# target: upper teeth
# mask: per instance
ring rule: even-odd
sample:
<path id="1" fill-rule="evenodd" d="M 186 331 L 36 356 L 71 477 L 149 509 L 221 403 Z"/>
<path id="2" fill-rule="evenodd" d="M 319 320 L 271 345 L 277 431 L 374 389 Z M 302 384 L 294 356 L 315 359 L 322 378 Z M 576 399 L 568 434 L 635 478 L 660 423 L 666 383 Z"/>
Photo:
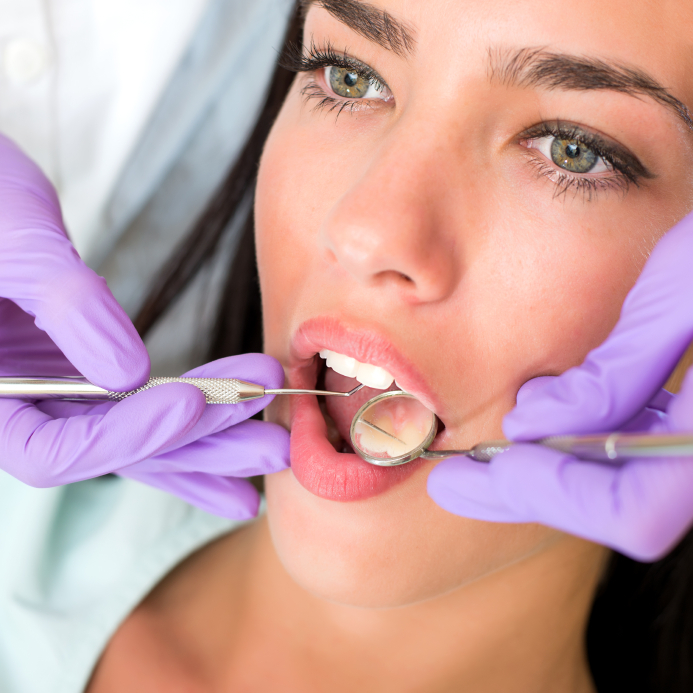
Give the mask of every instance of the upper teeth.
<path id="1" fill-rule="evenodd" d="M 370 388 L 384 390 L 390 387 L 394 381 L 394 377 L 387 371 L 380 367 L 365 363 L 361 363 L 353 358 L 325 349 L 320 352 L 320 357 L 326 360 L 327 366 L 342 375 L 356 379 L 361 383 Z"/>

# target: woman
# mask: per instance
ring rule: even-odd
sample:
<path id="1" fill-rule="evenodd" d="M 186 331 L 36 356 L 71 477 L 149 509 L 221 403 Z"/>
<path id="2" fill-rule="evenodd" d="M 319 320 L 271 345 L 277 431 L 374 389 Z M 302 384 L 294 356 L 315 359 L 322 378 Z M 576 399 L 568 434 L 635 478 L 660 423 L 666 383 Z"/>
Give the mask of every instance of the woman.
<path id="1" fill-rule="evenodd" d="M 350 0 L 307 3 L 302 50 L 285 52 L 284 60 L 298 72 L 267 140 L 257 178 L 255 226 L 266 352 L 281 361 L 291 386 L 349 387 L 353 380 L 325 366 L 318 353 L 329 349 L 341 369 L 375 366 L 364 379 L 393 376 L 437 413 L 445 427 L 434 447 L 459 447 L 500 435 L 503 415 L 513 407 L 518 389 L 532 377 L 560 373 L 577 364 L 608 335 L 653 243 L 690 208 L 689 134 L 668 104 L 636 93 L 575 83 L 575 75 L 600 59 L 649 69 L 690 99 L 691 82 L 680 67 L 689 51 L 691 8 L 682 0 L 668 4 L 654 20 L 645 3 L 511 3 L 381 0 L 372 6 Z M 577 691 L 686 689 L 685 656 L 669 651 L 668 670 L 656 672 L 647 656 L 623 672 L 622 650 L 607 638 L 614 614 L 646 622 L 650 614 L 637 601 L 621 606 L 610 593 L 630 564 L 611 564 L 608 549 L 537 524 L 488 524 L 445 513 L 425 493 L 430 461 L 388 471 L 370 467 L 348 451 L 346 430 L 358 401 L 326 402 L 306 397 L 273 402 L 266 417 L 292 430 L 292 468 L 266 478 L 266 516 L 200 549 L 159 581 L 138 589 L 151 592 L 111 635 L 87 689 L 92 693 L 121 690 L 444 691 Z M 210 248 L 234 204 L 244 197 L 243 169 L 249 170 L 284 89 L 279 75 L 265 115 L 233 176 L 238 183 L 224 210 L 205 219 Z M 245 340 L 255 338 L 251 292 L 220 325 L 216 345 L 232 354 L 224 328 L 245 324 Z M 144 312 L 143 328 L 196 265 L 182 250 L 182 261 Z M 584 633 L 601 583 L 605 608 L 594 612 L 595 633 L 588 658 Z M 239 271 L 231 273 L 227 307 L 238 298 Z M 546 69 L 567 77 L 561 86 L 541 81 Z M 237 261 L 247 263 L 253 245 L 246 236 Z M 630 579 L 628 600 L 649 583 Z M 663 580 L 672 590 L 682 583 L 667 574 Z"/>

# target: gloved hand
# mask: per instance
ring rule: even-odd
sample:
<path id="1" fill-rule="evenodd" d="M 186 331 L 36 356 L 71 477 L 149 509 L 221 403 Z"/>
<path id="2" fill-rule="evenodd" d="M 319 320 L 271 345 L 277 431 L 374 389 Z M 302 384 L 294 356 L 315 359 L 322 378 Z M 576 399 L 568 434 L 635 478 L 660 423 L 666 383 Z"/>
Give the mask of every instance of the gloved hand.
<path id="1" fill-rule="evenodd" d="M 624 303 L 620 320 L 607 340 L 589 354 L 584 363 L 555 378 L 540 378 L 525 385 L 518 395 L 517 407 L 505 417 L 503 427 L 506 437 L 514 441 L 529 441 L 551 435 L 582 434 L 617 430 L 652 432 L 693 432 L 693 371 L 688 373 L 678 397 L 660 390 L 693 337 L 693 215 L 689 215 L 661 239 Z M 429 495 L 442 507 L 454 513 L 482 520 L 505 522 L 539 522 L 606 545 L 640 560 L 654 560 L 666 554 L 693 524 L 693 457 L 629 460 L 619 466 L 585 461 L 535 445 L 517 445 L 484 464 L 461 458 L 446 459 L 431 472 L 428 482 Z"/>
<path id="2" fill-rule="evenodd" d="M 176 494 L 204 509 L 236 519 L 246 518 L 256 513 L 259 498 L 249 483 L 233 477 L 273 472 L 288 466 L 288 434 L 277 426 L 254 421 L 236 425 L 269 404 L 270 397 L 238 405 L 206 406 L 203 394 L 193 386 L 178 383 L 160 386 L 118 403 L 88 404 L 49 401 L 36 405 L 16 400 L 0 400 L 0 468 L 27 483 L 41 487 L 69 483 L 117 471 Z M 110 390 L 127 391 L 145 383 L 149 373 L 149 356 L 133 326 L 102 280 L 82 262 L 66 236 L 56 192 L 40 170 L 11 141 L 0 135 L 0 297 L 0 375 L 83 375 L 96 384 Z M 211 377 L 240 377 L 271 387 L 281 387 L 284 375 L 277 361 L 259 354 L 220 360 L 191 372 L 195 375 Z"/>

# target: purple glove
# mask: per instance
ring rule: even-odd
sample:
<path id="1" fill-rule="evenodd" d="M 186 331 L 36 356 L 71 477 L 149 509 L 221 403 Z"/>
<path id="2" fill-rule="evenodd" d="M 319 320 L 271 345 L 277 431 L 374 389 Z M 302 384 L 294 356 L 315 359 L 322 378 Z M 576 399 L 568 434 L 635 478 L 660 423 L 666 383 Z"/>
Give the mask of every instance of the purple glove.
<path id="1" fill-rule="evenodd" d="M 689 372 L 678 397 L 660 390 L 693 338 L 693 275 L 690 262 L 693 255 L 693 215 L 689 215 L 661 239 L 624 303 L 620 320 L 607 340 L 588 355 L 584 363 L 555 378 L 540 378 L 525 385 L 518 395 L 518 406 L 504 418 L 504 434 L 513 441 L 528 441 L 551 435 L 591 433 L 618 430 L 653 432 L 693 432 L 693 372 Z M 499 455 L 488 465 L 461 458 L 446 459 L 431 472 L 428 482 L 429 494 L 439 505 L 453 513 L 483 520 L 503 522 L 538 522 L 601 543 L 640 560 L 654 560 L 669 552 L 693 523 L 693 457 L 629 460 L 619 466 L 588 462 L 537 445 L 518 445 Z"/>
<path id="2" fill-rule="evenodd" d="M 203 394 L 191 385 L 169 383 L 117 403 L 93 404 L 45 402 L 36 406 L 17 400 L 0 400 L 0 468 L 27 483 L 39 487 L 61 485 L 117 471 L 173 493 L 205 509 L 234 519 L 250 517 L 257 511 L 258 497 L 251 485 L 237 477 L 278 471 L 288 466 L 288 434 L 277 426 L 253 421 L 235 426 L 269 404 L 270 397 L 239 405 L 206 406 Z M 0 297 L 0 375 L 84 375 L 91 381 L 110 390 L 130 390 L 142 384 L 149 375 L 149 356 L 133 326 L 102 280 L 82 262 L 66 236 L 56 192 L 38 168 L 11 141 L 0 135 Z M 247 355 L 216 361 L 191 373 L 211 377 L 240 377 L 271 387 L 281 387 L 284 373 L 276 361 L 264 355 Z"/>

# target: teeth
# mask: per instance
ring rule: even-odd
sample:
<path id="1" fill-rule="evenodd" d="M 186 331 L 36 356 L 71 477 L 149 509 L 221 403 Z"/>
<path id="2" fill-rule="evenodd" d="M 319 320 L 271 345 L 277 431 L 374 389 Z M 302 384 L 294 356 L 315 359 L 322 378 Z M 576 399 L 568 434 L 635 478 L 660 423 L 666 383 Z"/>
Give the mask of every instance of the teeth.
<path id="1" fill-rule="evenodd" d="M 329 352 L 328 350 L 326 357 L 327 365 L 338 373 L 346 377 L 355 378 L 357 375 L 360 364 L 356 359 L 334 352 Z"/>
<path id="2" fill-rule="evenodd" d="M 385 390 L 391 386 L 394 380 L 393 376 L 383 368 L 367 364 L 359 364 L 357 373 L 355 377 L 360 382 L 370 388 Z"/>
<path id="3" fill-rule="evenodd" d="M 326 360 L 327 366 L 338 373 L 347 377 L 355 378 L 361 383 L 370 388 L 384 390 L 390 387 L 394 381 L 394 377 L 383 368 L 369 364 L 361 363 L 355 359 L 329 350 L 320 350 L 320 357 Z"/>

